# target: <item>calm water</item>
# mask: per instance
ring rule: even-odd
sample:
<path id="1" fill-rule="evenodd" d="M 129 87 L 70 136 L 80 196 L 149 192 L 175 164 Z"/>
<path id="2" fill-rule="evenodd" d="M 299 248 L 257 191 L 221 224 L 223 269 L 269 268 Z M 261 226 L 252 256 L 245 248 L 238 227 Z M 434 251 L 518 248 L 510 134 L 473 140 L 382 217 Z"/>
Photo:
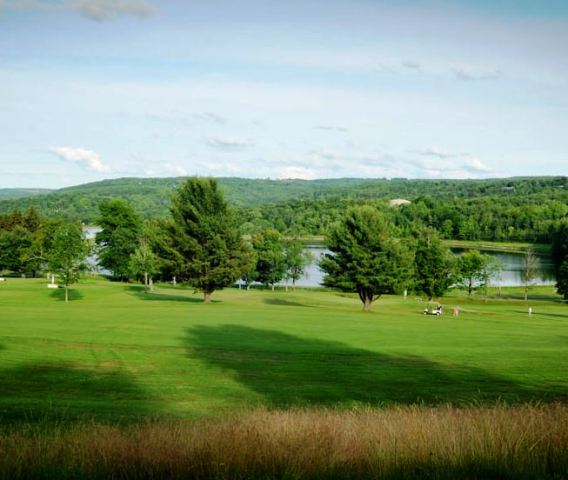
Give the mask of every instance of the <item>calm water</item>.
<path id="1" fill-rule="evenodd" d="M 522 281 L 524 255 L 511 253 L 484 252 L 497 258 L 503 265 L 503 270 L 496 276 L 492 280 L 492 285 L 497 286 L 519 286 L 523 285 Z M 296 286 L 309 287 L 315 287 L 320 286 L 323 280 L 323 273 L 318 266 L 318 262 L 322 255 L 329 252 L 325 247 L 319 246 L 307 246 L 305 249 L 310 251 L 314 259 L 312 263 L 306 268 L 306 273 L 301 279 L 296 282 Z M 552 261 L 548 258 L 542 257 L 538 257 L 538 273 L 533 283 L 536 285 L 550 285 L 555 283 Z M 84 230 L 86 238 L 93 238 L 100 228 L 96 227 L 87 227 Z M 96 258 L 93 256 L 88 259 L 91 265 L 96 265 Z M 99 272 L 104 274 L 109 272 Z M 285 285 L 285 281 L 280 284 Z"/>
<path id="2" fill-rule="evenodd" d="M 497 258 L 503 265 L 503 269 L 500 273 L 492 279 L 492 285 L 497 286 L 520 286 L 524 284 L 522 279 L 524 255 L 520 254 L 489 252 L 484 252 Z M 323 254 L 329 251 L 323 247 L 310 246 L 306 248 L 313 254 L 315 260 L 307 269 L 306 275 L 296 283 L 298 286 L 311 287 L 320 286 L 323 279 L 323 273 L 317 265 L 318 260 Z M 552 263 L 550 259 L 542 257 L 538 257 L 538 274 L 532 284 L 539 285 L 549 285 L 555 283 Z"/>

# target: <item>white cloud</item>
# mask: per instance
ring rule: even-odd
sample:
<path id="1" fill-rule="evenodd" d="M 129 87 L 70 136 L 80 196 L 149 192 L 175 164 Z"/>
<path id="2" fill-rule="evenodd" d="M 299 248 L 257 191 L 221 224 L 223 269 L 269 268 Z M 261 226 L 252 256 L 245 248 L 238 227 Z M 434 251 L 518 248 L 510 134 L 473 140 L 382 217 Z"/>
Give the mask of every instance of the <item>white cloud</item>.
<path id="1" fill-rule="evenodd" d="M 231 149 L 240 149 L 252 146 L 253 142 L 248 139 L 242 139 L 234 137 L 208 137 L 205 142 L 210 146 L 218 148 Z"/>
<path id="2" fill-rule="evenodd" d="M 97 21 L 103 21 L 121 15 L 131 15 L 143 18 L 148 16 L 154 13 L 155 9 L 151 4 L 144 0 L 81 0 L 70 5 L 82 16 Z"/>
<path id="3" fill-rule="evenodd" d="M 85 18 L 99 22 L 114 18 L 121 15 L 130 15 L 142 18 L 146 17 L 154 13 L 156 9 L 152 4 L 145 0 L 62 0 L 58 2 L 49 2 L 38 0 L 0 0 L 0 10 L 5 9 L 17 9 L 51 11 L 73 11 Z"/>
<path id="4" fill-rule="evenodd" d="M 111 172 L 111 167 L 104 163 L 96 152 L 87 149 L 70 147 L 52 147 L 47 150 L 54 154 L 64 161 L 76 163 L 90 171 L 101 173 Z"/>
<path id="5" fill-rule="evenodd" d="M 227 123 L 227 118 L 217 114 L 213 112 L 203 112 L 195 114 L 195 117 L 202 120 L 208 121 L 222 125 Z"/>
<path id="6" fill-rule="evenodd" d="M 461 68 L 453 68 L 452 71 L 456 79 L 463 81 L 489 80 L 495 80 L 503 77 L 503 73 L 499 70 L 488 71 L 484 72 L 476 72 L 468 70 Z"/>
<path id="7" fill-rule="evenodd" d="M 296 166 L 287 166 L 277 170 L 276 174 L 274 178 L 281 179 L 297 179 L 310 180 L 318 178 L 318 174 L 316 170 L 304 167 Z"/>
<path id="8" fill-rule="evenodd" d="M 492 172 L 492 169 L 487 166 L 480 161 L 479 159 L 474 158 L 464 163 L 463 168 L 467 171 L 473 173 L 488 173 Z"/>
<path id="9" fill-rule="evenodd" d="M 317 125 L 313 127 L 313 129 L 327 131 L 332 131 L 337 132 L 344 133 L 348 131 L 348 129 L 344 127 L 333 126 L 329 125 Z"/>
<path id="10" fill-rule="evenodd" d="M 413 152 L 423 156 L 438 157 L 436 158 L 445 159 L 467 156 L 470 154 L 464 153 L 455 153 L 442 150 L 435 146 L 426 149 Z"/>

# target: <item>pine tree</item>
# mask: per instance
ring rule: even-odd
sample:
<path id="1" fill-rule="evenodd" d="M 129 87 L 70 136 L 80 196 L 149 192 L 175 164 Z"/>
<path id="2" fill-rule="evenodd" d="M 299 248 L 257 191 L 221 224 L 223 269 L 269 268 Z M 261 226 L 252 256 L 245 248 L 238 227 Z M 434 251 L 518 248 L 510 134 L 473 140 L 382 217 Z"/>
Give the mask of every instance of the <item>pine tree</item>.
<path id="1" fill-rule="evenodd" d="M 422 231 L 416 245 L 415 258 L 415 284 L 417 291 L 422 292 L 427 295 L 429 300 L 435 297 L 439 297 L 443 295 L 449 287 L 451 283 L 451 276 L 453 264 L 450 250 L 444 246 L 435 230 L 428 228 Z"/>
<path id="2" fill-rule="evenodd" d="M 127 280 L 130 276 L 130 257 L 136 249 L 141 229 L 141 221 L 132 208 L 123 201 L 115 199 L 99 203 L 100 215 L 98 221 L 101 231 L 96 234 L 96 242 L 98 249 L 99 265 L 111 271 L 114 278 L 118 280 Z"/>
<path id="3" fill-rule="evenodd" d="M 192 177 L 185 181 L 179 188 L 173 198 L 171 208 L 172 221 L 170 225 L 171 243 L 178 277 L 184 280 L 203 293 L 205 303 L 210 302 L 212 293 L 234 283 L 248 268 L 247 262 L 250 256 L 246 255 L 246 247 L 242 239 L 233 214 L 219 189 L 215 180 Z"/>

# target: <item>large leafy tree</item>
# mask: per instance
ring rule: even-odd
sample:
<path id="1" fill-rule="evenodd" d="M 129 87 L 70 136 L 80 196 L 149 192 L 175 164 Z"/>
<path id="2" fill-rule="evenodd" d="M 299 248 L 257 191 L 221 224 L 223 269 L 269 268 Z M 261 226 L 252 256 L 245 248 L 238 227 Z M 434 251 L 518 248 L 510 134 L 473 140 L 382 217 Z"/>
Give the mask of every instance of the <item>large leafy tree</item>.
<path id="1" fill-rule="evenodd" d="M 421 231 L 416 243 L 415 258 L 415 286 L 417 290 L 427 295 L 430 301 L 433 297 L 441 297 L 451 285 L 451 277 L 453 265 L 451 252 L 441 241 L 439 236 L 436 231 L 430 228 L 427 228 Z"/>
<path id="2" fill-rule="evenodd" d="M 404 241 L 395 237 L 392 232 L 392 227 L 376 209 L 369 206 L 363 206 L 350 209 L 343 219 L 328 235 L 327 244 L 331 253 L 324 256 L 320 262 L 320 266 L 326 274 L 324 278 L 324 285 L 346 291 L 357 292 L 366 312 L 369 310 L 372 302 L 383 294 L 399 291 L 410 283 L 413 270 L 413 253 Z"/>
<path id="3" fill-rule="evenodd" d="M 242 239 L 234 216 L 218 187 L 215 180 L 192 177 L 185 181 L 179 188 L 173 198 L 171 208 L 172 222 L 169 226 L 171 235 L 171 249 L 179 278 L 186 281 L 203 293 L 205 303 L 210 302 L 212 293 L 234 283 L 247 270 L 249 258 L 246 247 Z"/>
<path id="4" fill-rule="evenodd" d="M 467 289 L 469 295 L 471 295 L 475 289 L 487 287 L 491 277 L 499 268 L 499 264 L 494 261 L 494 257 L 480 253 L 477 249 L 473 249 L 460 254 L 456 260 L 455 277 L 455 284 L 460 287 Z"/>
<path id="5" fill-rule="evenodd" d="M 48 256 L 49 260 L 48 265 L 51 272 L 57 275 L 58 280 L 60 284 L 65 290 L 65 301 L 67 304 L 69 298 L 68 293 L 69 286 L 79 281 L 80 275 L 86 268 L 85 260 L 89 252 L 89 247 L 83 237 L 82 229 L 81 225 L 73 223 L 62 223 L 55 229 Z"/>
<path id="6" fill-rule="evenodd" d="M 140 219 L 129 205 L 120 200 L 113 199 L 101 202 L 99 206 L 100 214 L 97 224 L 101 227 L 101 231 L 96 234 L 96 244 L 98 248 L 99 265 L 111 271 L 114 279 L 127 281 L 131 274 L 130 265 L 130 257 L 134 252 L 137 246 L 142 224 Z"/>
<path id="7" fill-rule="evenodd" d="M 279 282 L 284 278 L 287 269 L 286 258 L 284 250 L 284 241 L 282 235 L 277 231 L 273 229 L 268 229 L 252 237 L 252 244 L 256 254 L 256 280 L 270 287 L 274 290 L 275 284 Z"/>

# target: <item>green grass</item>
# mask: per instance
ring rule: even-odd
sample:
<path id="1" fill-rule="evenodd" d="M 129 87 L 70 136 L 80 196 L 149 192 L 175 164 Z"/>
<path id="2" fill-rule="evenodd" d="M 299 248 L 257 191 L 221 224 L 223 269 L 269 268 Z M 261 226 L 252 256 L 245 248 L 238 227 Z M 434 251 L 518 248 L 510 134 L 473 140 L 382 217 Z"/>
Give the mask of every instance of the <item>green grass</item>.
<path id="1" fill-rule="evenodd" d="M 444 242 L 449 248 L 468 249 L 476 249 L 482 251 L 488 251 L 506 253 L 526 253 L 530 248 L 535 253 L 540 255 L 547 256 L 551 254 L 551 248 L 549 244 L 522 242 L 504 242 L 484 241 L 480 240 L 476 241 L 462 240 L 444 240 Z"/>
<path id="2" fill-rule="evenodd" d="M 502 296 L 486 303 L 455 295 L 445 299 L 446 315 L 442 318 L 421 315 L 425 302 L 386 295 L 375 303 L 371 313 L 362 313 L 360 303 L 351 295 L 305 289 L 294 292 L 228 289 L 214 294 L 214 303 L 204 306 L 200 296 L 185 288 L 160 286 L 154 294 L 144 294 L 139 286 L 113 283 L 99 279 L 84 280 L 72 290 L 70 304 L 63 303 L 63 292 L 46 289 L 45 280 L 11 279 L 0 285 L 0 423 L 86 417 L 123 423 L 143 416 L 196 418 L 237 411 L 260 405 L 282 408 L 293 406 L 342 406 L 431 403 L 513 402 L 564 400 L 568 398 L 568 309 L 548 286 L 531 289 L 532 299 L 526 304 L 519 289 L 503 289 Z M 463 313 L 456 319 L 450 315 L 451 307 L 459 303 Z M 535 314 L 529 319 L 527 307 L 531 305 Z"/>

